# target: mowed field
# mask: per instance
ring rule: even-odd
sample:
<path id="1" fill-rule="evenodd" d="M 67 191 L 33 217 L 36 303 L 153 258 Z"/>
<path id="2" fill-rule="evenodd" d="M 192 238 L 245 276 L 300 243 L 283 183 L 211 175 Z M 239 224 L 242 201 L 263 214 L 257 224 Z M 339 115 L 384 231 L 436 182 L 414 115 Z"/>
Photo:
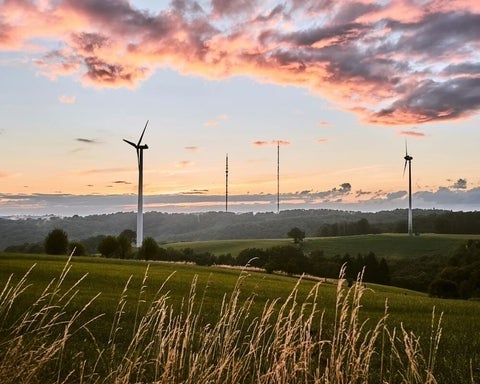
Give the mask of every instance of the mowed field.
<path id="1" fill-rule="evenodd" d="M 131 335 L 141 315 L 155 298 L 163 293 L 174 311 L 182 311 L 192 304 L 201 324 L 214 324 L 219 320 L 223 300 L 229 300 L 236 286 L 240 289 L 240 300 L 254 299 L 249 309 L 249 319 L 261 317 L 266 304 L 277 300 L 280 306 L 298 285 L 296 301 L 301 304 L 317 281 L 261 272 L 158 262 L 116 260 L 93 257 L 76 257 L 68 265 L 69 270 L 59 288 L 59 295 L 71 290 L 74 294 L 67 308 L 68 314 L 83 310 L 82 321 L 99 317 L 88 326 L 98 345 L 106 345 L 112 332 L 112 326 L 117 320 L 120 303 L 124 303 L 118 341 L 119 348 L 126 343 L 122 338 Z M 404 329 L 418 337 L 424 353 L 428 353 L 433 310 L 437 318 L 442 314 L 442 336 L 435 365 L 440 383 L 469 383 L 477 376 L 480 365 L 480 302 L 436 299 L 418 292 L 377 285 L 368 284 L 361 301 L 360 320 L 366 322 L 365 329 L 372 327 L 384 314 L 387 306 L 389 329 Z M 305 249 L 322 249 L 328 255 L 374 251 L 378 255 L 385 258 L 410 257 L 414 263 L 415 257 L 426 254 L 446 256 L 470 236 L 445 236 L 425 235 L 410 238 L 400 235 L 377 235 L 334 238 L 306 239 Z M 5 329 L 28 309 L 49 283 L 56 285 L 68 258 L 57 256 L 8 254 L 2 253 L 0 257 L 0 290 L 10 281 L 13 285 L 32 267 L 26 280 L 26 287 L 5 318 L 0 318 Z M 252 247 L 263 248 L 288 243 L 292 240 L 251 240 L 247 241 L 221 241 L 171 244 L 180 248 L 188 247 L 217 254 L 228 253 L 235 255 L 242 249 Z M 326 335 L 333 333 L 337 280 L 321 281 L 318 293 L 318 325 L 323 312 L 322 327 Z M 91 342 L 83 336 L 75 338 L 76 348 L 83 353 L 93 352 Z"/>

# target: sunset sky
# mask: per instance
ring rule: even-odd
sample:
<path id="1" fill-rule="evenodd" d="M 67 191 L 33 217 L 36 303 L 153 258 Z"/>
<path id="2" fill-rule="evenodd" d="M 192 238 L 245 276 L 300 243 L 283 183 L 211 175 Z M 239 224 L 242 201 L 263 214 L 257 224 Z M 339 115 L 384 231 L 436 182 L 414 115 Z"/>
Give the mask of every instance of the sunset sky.
<path id="1" fill-rule="evenodd" d="M 410 0 L 347 1 L 323 0 L 262 1 L 258 0 L 157 0 L 0 0 L 0 215 L 48 214 L 79 215 L 136 210 L 138 172 L 135 150 L 122 140 L 137 141 L 148 119 L 149 123 L 143 141 L 150 148 L 144 152 L 145 211 L 188 212 L 225 209 L 225 154 L 229 157 L 229 212 L 276 211 L 277 142 L 280 142 L 280 179 L 281 209 L 324 208 L 373 211 L 407 207 L 407 174 L 403 175 L 405 143 L 412 157 L 413 207 L 480 211 L 480 1 Z"/>

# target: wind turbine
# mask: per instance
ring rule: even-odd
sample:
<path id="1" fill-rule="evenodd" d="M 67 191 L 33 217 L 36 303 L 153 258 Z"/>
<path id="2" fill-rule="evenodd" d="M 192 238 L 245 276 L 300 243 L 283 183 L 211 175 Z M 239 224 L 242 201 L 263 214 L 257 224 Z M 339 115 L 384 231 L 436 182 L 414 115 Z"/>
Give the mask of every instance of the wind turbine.
<path id="1" fill-rule="evenodd" d="M 408 198 L 409 198 L 408 220 L 408 233 L 411 237 L 413 235 L 412 214 L 412 196 L 411 175 L 411 160 L 414 158 L 408 154 L 407 144 L 405 141 L 405 150 L 406 150 L 404 158 L 405 162 L 403 174 L 405 174 L 405 171 L 408 163 L 409 186 Z"/>
<path id="2" fill-rule="evenodd" d="M 143 241 L 143 150 L 148 148 L 148 144 L 140 145 L 149 121 L 147 121 L 137 144 L 134 143 L 123 138 L 124 141 L 132 146 L 136 149 L 138 165 L 139 174 L 138 185 L 138 199 L 137 222 L 137 234 L 136 245 L 139 249 L 142 245 Z"/>

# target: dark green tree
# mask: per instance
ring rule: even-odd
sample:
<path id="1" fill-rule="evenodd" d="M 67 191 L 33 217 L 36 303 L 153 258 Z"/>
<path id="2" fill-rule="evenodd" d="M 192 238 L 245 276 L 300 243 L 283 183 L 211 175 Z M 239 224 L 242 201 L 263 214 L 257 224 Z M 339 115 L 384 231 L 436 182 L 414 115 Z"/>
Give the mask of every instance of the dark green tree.
<path id="1" fill-rule="evenodd" d="M 136 236 L 135 232 L 129 229 L 125 229 L 127 230 L 122 231 L 118 237 L 117 236 L 118 246 L 118 257 L 122 258 L 123 259 L 129 258 L 132 252 L 132 242 L 135 241 Z"/>
<path id="2" fill-rule="evenodd" d="M 293 239 L 294 243 L 297 244 L 301 243 L 304 240 L 305 236 L 305 232 L 301 230 L 297 227 L 293 227 L 287 234 L 287 236 Z"/>
<path id="3" fill-rule="evenodd" d="M 108 258 L 113 258 L 117 256 L 119 248 L 118 239 L 114 236 L 105 236 L 100 242 L 98 246 L 98 252 L 99 252 L 104 256 Z"/>
<path id="4" fill-rule="evenodd" d="M 48 233 L 45 239 L 44 245 L 46 254 L 57 255 L 66 255 L 68 250 L 68 246 L 69 242 L 67 233 L 63 230 L 57 228 Z"/>
<path id="5" fill-rule="evenodd" d="M 70 242 L 68 246 L 68 253 L 73 255 L 74 256 L 83 256 L 87 255 L 87 251 L 85 246 L 81 242 L 77 241 L 72 241 L 74 242 Z"/>
<path id="6" fill-rule="evenodd" d="M 160 252 L 160 248 L 156 241 L 151 237 L 146 237 L 143 241 L 141 248 L 139 250 L 139 258 L 147 260 L 156 260 Z"/>

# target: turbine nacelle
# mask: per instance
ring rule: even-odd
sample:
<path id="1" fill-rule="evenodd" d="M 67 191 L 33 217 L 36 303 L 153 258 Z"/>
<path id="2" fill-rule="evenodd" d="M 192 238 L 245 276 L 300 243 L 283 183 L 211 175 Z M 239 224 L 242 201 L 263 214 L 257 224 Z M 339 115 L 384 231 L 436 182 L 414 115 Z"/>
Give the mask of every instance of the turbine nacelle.
<path id="1" fill-rule="evenodd" d="M 137 149 L 137 151 L 139 150 L 148 149 L 148 145 L 144 144 L 145 145 L 140 145 L 144 135 L 146 129 L 148 124 L 149 120 L 147 120 L 146 124 L 143 130 L 139 140 L 137 144 L 134 143 L 128 140 L 124 139 L 122 140 L 124 141 Z"/>

